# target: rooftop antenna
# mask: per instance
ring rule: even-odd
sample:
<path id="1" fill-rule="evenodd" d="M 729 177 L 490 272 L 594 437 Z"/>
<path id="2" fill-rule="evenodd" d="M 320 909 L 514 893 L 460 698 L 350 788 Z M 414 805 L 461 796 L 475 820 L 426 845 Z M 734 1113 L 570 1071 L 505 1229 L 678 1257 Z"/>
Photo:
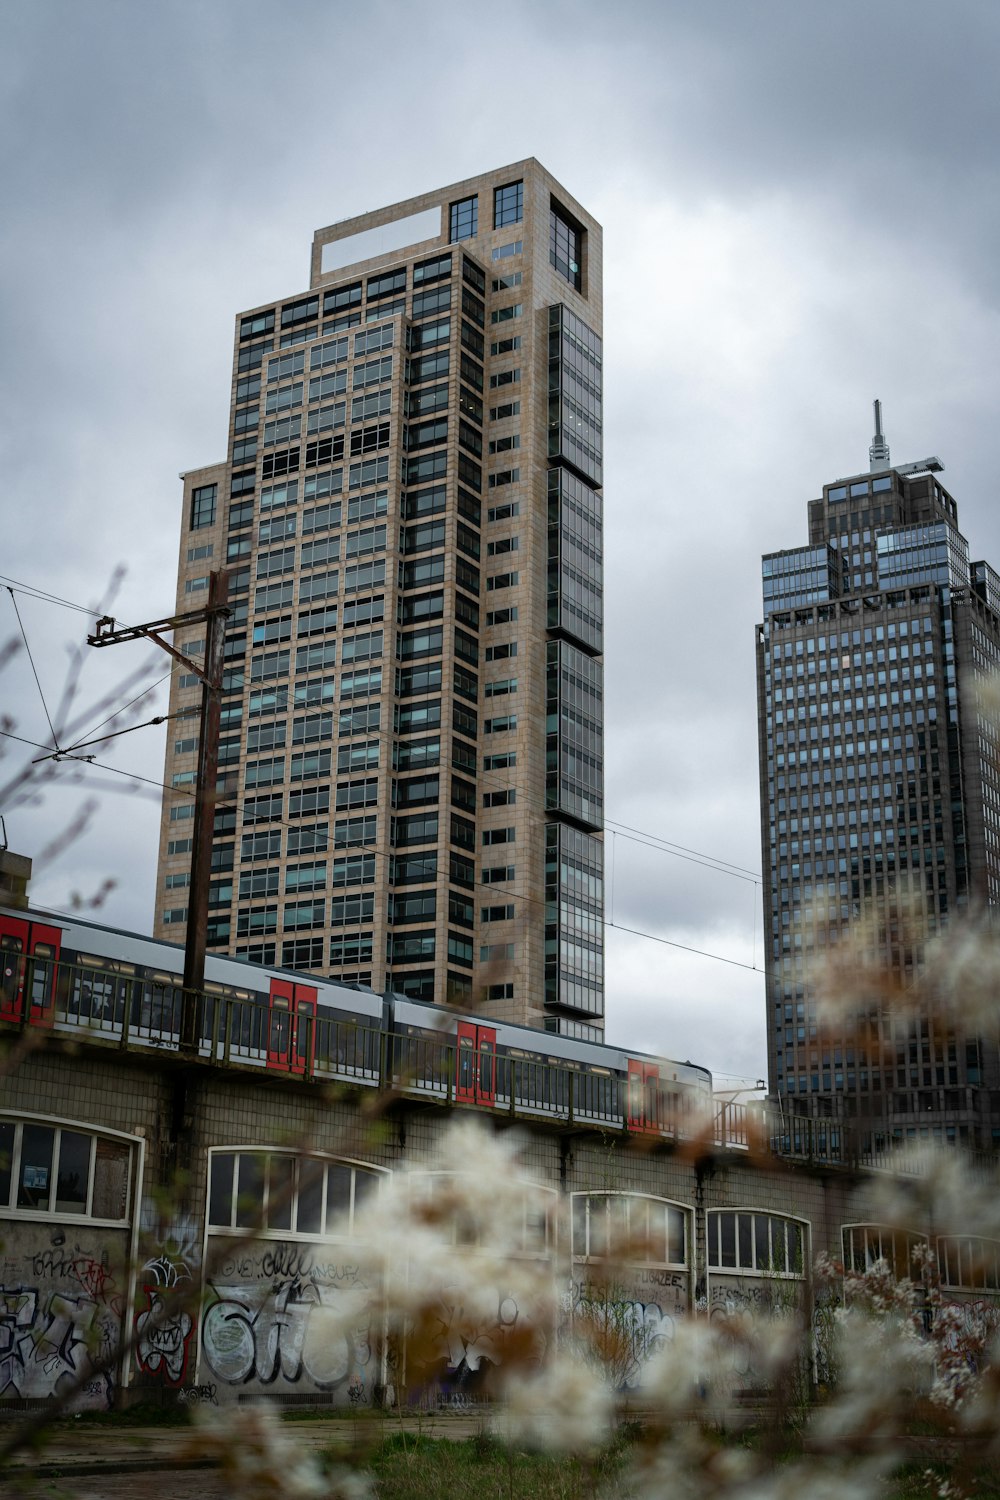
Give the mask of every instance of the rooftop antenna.
<path id="1" fill-rule="evenodd" d="M 875 429 L 874 436 L 869 450 L 870 466 L 870 472 L 875 473 L 880 472 L 890 467 L 890 450 L 882 429 L 882 415 L 881 402 L 878 398 L 873 402 Z"/>

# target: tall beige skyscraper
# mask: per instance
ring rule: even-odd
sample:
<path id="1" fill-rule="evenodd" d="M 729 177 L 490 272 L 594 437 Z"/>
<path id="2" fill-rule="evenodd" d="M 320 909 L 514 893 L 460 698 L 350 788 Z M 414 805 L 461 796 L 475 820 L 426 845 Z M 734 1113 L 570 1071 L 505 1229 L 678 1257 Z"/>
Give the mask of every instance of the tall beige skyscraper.
<path id="1" fill-rule="evenodd" d="M 315 232 L 308 289 L 237 315 L 227 459 L 185 475 L 177 611 L 204 603 L 210 569 L 231 569 L 209 947 L 265 963 L 468 1007 L 574 1036 L 599 1037 L 603 1031 L 602 239 L 600 226 L 533 158 Z M 156 915 L 157 935 L 184 939 L 198 719 L 172 720 L 167 752 Z M 175 673 L 170 711 L 199 704 L 198 679 Z"/>

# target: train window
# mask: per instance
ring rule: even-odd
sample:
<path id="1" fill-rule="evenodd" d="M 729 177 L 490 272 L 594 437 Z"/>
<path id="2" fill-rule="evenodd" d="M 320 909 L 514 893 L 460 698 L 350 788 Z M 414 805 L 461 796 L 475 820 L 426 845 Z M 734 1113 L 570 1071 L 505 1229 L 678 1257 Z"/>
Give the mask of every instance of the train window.
<path id="1" fill-rule="evenodd" d="M 69 1215 L 119 1222 L 127 1218 L 129 1171 L 131 1152 L 128 1143 L 92 1133 L 34 1121 L 18 1121 L 8 1118 L 0 1122 L 0 1209 L 63 1216 Z"/>
<path id="2" fill-rule="evenodd" d="M 215 1230 L 248 1230 L 261 1234 L 318 1236 L 332 1233 L 351 1234 L 357 1209 L 385 1173 L 351 1163 L 278 1150 L 261 1152 L 211 1150 L 208 1201 L 209 1224 Z"/>
<path id="3" fill-rule="evenodd" d="M 50 988 L 53 971 L 53 965 L 58 956 L 58 950 L 53 944 L 36 942 L 33 949 L 33 967 L 31 981 L 31 1001 L 33 1006 L 43 1006 L 51 992 Z"/>
<path id="4" fill-rule="evenodd" d="M 83 967 L 108 969 L 111 961 L 104 957 L 80 952 L 76 954 L 76 963 Z"/>
<path id="5" fill-rule="evenodd" d="M 258 998 L 254 993 L 246 989 L 238 988 L 209 980 L 204 986 L 205 993 L 243 1001 L 254 1000 Z"/>

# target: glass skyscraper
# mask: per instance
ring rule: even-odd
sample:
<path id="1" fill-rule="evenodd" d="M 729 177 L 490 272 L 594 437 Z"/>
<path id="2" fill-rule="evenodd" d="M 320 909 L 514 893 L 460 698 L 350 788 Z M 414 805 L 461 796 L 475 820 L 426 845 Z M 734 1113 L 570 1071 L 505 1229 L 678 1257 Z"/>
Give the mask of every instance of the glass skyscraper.
<path id="1" fill-rule="evenodd" d="M 925 942 L 958 914 L 986 920 L 1000 899 L 1000 771 L 996 724 L 981 696 L 984 677 L 1000 665 L 1000 586 L 986 562 L 971 562 L 954 500 L 941 483 L 938 459 L 892 467 L 878 412 L 869 472 L 834 480 L 808 507 L 808 545 L 763 556 L 764 621 L 756 630 L 770 1090 L 785 1148 L 872 1157 L 899 1141 L 928 1136 L 990 1148 L 1000 1133 L 998 1034 L 968 1036 L 943 1002 L 917 991 Z M 825 966 L 844 953 L 850 930 L 864 933 L 870 960 L 837 1024 L 826 1020 L 817 997 Z"/>
<path id="2" fill-rule="evenodd" d="M 602 239 L 600 226 L 533 158 L 316 232 L 308 288 L 237 315 L 226 460 L 185 475 L 177 611 L 205 602 L 210 569 L 228 566 L 231 579 L 208 947 L 264 963 L 464 1006 L 585 1038 L 603 1035 Z M 179 719 L 168 739 L 156 917 L 157 935 L 184 939 L 197 730 Z M 172 682 L 171 713 L 198 704 L 199 682 L 179 671 Z M 180 643 L 192 655 L 205 648 L 198 629 Z"/>

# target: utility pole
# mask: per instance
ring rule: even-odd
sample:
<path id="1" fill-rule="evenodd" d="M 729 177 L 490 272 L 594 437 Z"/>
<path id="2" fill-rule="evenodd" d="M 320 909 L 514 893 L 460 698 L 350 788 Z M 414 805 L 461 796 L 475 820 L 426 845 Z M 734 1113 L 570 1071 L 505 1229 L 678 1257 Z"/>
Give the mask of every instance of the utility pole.
<path id="1" fill-rule="evenodd" d="M 225 622 L 231 612 L 228 603 L 229 573 L 224 569 L 209 573 L 209 597 L 205 607 L 141 625 L 115 630 L 115 620 L 107 616 L 98 621 L 95 633 L 87 637 L 89 645 L 101 647 L 137 639 L 151 639 L 202 681 L 202 694 L 193 837 L 184 964 L 180 1051 L 197 1051 L 201 1000 L 203 994 L 211 860 L 218 767 L 218 747 Z M 163 632 L 200 623 L 207 624 L 204 667 L 163 638 Z"/>

